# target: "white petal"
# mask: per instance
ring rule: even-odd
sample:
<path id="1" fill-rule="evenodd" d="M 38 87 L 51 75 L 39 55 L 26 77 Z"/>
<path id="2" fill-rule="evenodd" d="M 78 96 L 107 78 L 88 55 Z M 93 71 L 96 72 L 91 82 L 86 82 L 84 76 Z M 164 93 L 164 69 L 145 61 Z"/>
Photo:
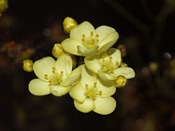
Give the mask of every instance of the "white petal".
<path id="1" fill-rule="evenodd" d="M 77 48 L 79 46 L 83 46 L 82 43 L 81 43 L 77 40 L 70 38 L 66 39 L 61 43 L 61 45 L 63 49 L 64 50 L 69 53 L 75 55 L 81 56 L 80 52 L 79 54 Z"/>
<path id="2" fill-rule="evenodd" d="M 38 77 L 43 80 L 45 80 L 45 79 L 44 75 L 47 74 L 48 76 L 52 74 L 52 67 L 56 66 L 55 65 L 55 60 L 51 57 L 45 57 L 41 59 L 36 61 L 33 66 L 33 69 L 37 77 Z"/>
<path id="3" fill-rule="evenodd" d="M 96 78 L 97 80 L 96 75 L 97 74 L 95 74 L 86 68 L 85 65 L 81 65 L 80 67 L 82 71 L 81 74 L 81 80 L 80 80 L 83 86 L 85 86 L 85 84 L 87 84 L 91 86 L 95 84 L 93 83 L 96 82 Z"/>
<path id="4" fill-rule="evenodd" d="M 91 57 L 86 57 L 84 60 L 86 67 L 92 71 L 92 72 L 97 73 L 99 72 L 97 71 L 101 69 L 101 66 L 97 58 L 97 56 L 93 56 Z"/>
<path id="5" fill-rule="evenodd" d="M 30 81 L 29 85 L 29 89 L 30 93 L 33 93 L 31 94 L 39 96 L 46 95 L 50 94 L 50 90 L 49 83 L 41 80 L 39 79 L 34 79 Z"/>
<path id="6" fill-rule="evenodd" d="M 60 84 L 63 86 L 69 86 L 75 83 L 80 80 L 81 76 L 81 69 L 79 68 L 77 68 L 73 70 L 66 80 L 62 83 Z"/>
<path id="7" fill-rule="evenodd" d="M 97 53 L 101 53 L 107 50 L 115 44 L 119 37 L 118 33 L 117 32 L 113 32 L 111 33 L 107 36 L 100 42 L 98 44 L 99 48 L 99 52 Z"/>
<path id="8" fill-rule="evenodd" d="M 92 24 L 86 21 L 82 23 L 75 27 L 76 28 L 71 29 L 70 34 L 70 38 L 72 38 L 78 40 L 80 42 L 81 42 L 82 36 L 84 33 L 85 37 L 89 37 L 90 36 L 90 32 L 91 32 L 95 30 Z"/>
<path id="9" fill-rule="evenodd" d="M 94 101 L 95 105 L 95 109 L 93 111 L 102 115 L 107 115 L 111 113 L 115 110 L 116 106 L 116 102 L 114 98 L 110 97 L 102 98 L 99 97 Z"/>
<path id="10" fill-rule="evenodd" d="M 116 88 L 113 82 L 114 81 L 106 81 L 99 79 L 97 79 L 97 83 L 98 91 L 102 91 L 102 94 L 99 96 L 103 97 L 107 97 L 111 96 L 116 92 Z"/>
<path id="11" fill-rule="evenodd" d="M 115 77 L 122 75 L 123 76 L 127 79 L 129 79 L 135 77 L 135 73 L 133 69 L 129 67 L 122 67 L 115 69 L 112 75 Z"/>
<path id="12" fill-rule="evenodd" d="M 107 73 L 105 73 L 101 71 L 100 72 L 99 70 L 98 75 L 102 80 L 106 81 L 115 80 L 116 79 L 116 75 L 115 77 L 112 73 L 112 75 Z"/>
<path id="13" fill-rule="evenodd" d="M 77 49 L 79 54 L 81 54 L 83 56 L 91 56 L 96 54 L 99 47 L 97 46 L 92 47 L 94 48 L 88 49 L 82 46 L 78 46 Z"/>
<path id="14" fill-rule="evenodd" d="M 111 33 L 113 32 L 117 32 L 116 31 L 114 28 L 107 26 L 103 26 L 105 25 L 98 27 L 95 32 L 97 33 L 95 34 L 99 34 L 99 36 L 98 40 L 101 41 L 107 36 Z"/>
<path id="15" fill-rule="evenodd" d="M 65 77 L 69 76 L 72 70 L 72 59 L 70 55 L 68 54 L 64 54 L 60 56 L 57 60 L 55 64 L 55 66 L 57 73 L 61 73 L 59 72 L 63 71 L 63 75 L 66 75 L 63 77 Z"/>
<path id="16" fill-rule="evenodd" d="M 90 99 L 84 99 L 86 100 L 82 103 L 78 102 L 79 101 L 74 100 L 74 104 L 77 110 L 78 110 L 84 113 L 87 113 L 93 110 L 95 106 L 94 103 L 95 102 Z"/>
<path id="17" fill-rule="evenodd" d="M 115 65 L 117 61 L 118 63 L 118 67 L 120 65 L 122 58 L 121 57 L 121 53 L 119 49 L 113 48 L 109 48 L 111 49 L 107 50 L 107 52 L 106 52 L 108 56 L 111 56 L 112 57 L 112 61 Z"/>
<path id="18" fill-rule="evenodd" d="M 74 85 L 71 89 L 69 93 L 71 97 L 81 103 L 84 102 L 85 98 L 86 98 L 85 93 L 85 91 L 81 84 L 82 83 L 77 83 L 79 84 Z"/>
<path id="19" fill-rule="evenodd" d="M 62 96 L 68 93 L 71 87 L 65 87 L 57 85 L 58 86 L 51 87 L 51 93 L 55 96 Z"/>

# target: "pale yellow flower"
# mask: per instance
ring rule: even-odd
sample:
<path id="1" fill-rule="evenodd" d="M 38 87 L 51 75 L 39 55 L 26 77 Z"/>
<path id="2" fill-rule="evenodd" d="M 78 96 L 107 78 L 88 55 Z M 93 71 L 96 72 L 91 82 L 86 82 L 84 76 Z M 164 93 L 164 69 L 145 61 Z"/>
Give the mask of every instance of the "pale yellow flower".
<path id="1" fill-rule="evenodd" d="M 121 67 L 120 65 L 122 60 L 121 55 L 121 54 L 120 50 L 113 48 L 111 48 L 105 52 L 102 53 L 102 54 L 86 58 L 85 59 L 85 64 L 87 67 L 88 68 L 95 73 L 97 73 L 101 79 L 105 80 L 106 81 L 111 80 L 115 80 L 119 77 L 117 76 L 123 76 L 127 79 L 133 78 L 135 75 L 135 73 L 133 69 L 129 67 Z"/>
<path id="2" fill-rule="evenodd" d="M 92 24 L 86 21 L 82 23 L 71 29 L 70 34 L 70 38 L 65 39 L 61 44 L 63 49 L 68 53 L 80 56 L 91 56 L 97 54 L 99 54 L 105 51 L 114 45 L 117 40 L 118 40 L 119 36 L 115 29 L 111 27 L 107 26 L 101 26 L 96 29 L 94 28 Z"/>
<path id="3" fill-rule="evenodd" d="M 107 82 L 100 80 L 97 76 L 97 75 L 92 72 L 91 72 L 83 65 L 82 65 L 77 68 L 80 68 L 82 72 L 81 73 L 81 77 L 80 82 L 79 82 L 72 87 L 69 93 L 70 93 L 70 95 L 74 100 L 74 104 L 77 110 L 81 111 L 82 112 L 87 113 L 91 111 L 93 111 L 99 114 L 106 115 L 111 113 L 115 110 L 116 106 L 116 102 L 114 98 L 112 97 L 111 97 L 116 91 L 116 89 L 113 83 L 111 82 Z"/>
<path id="4" fill-rule="evenodd" d="M 80 77 L 80 72 L 82 72 L 78 69 L 74 69 L 76 70 L 72 71 L 72 61 L 71 56 L 67 54 L 62 54 L 56 61 L 51 57 L 45 57 L 35 62 L 33 66 L 34 72 L 38 78 L 31 80 L 29 84 L 29 91 L 34 95 L 39 95 L 39 96 L 43 95 L 47 95 L 51 93 L 56 96 L 61 96 L 67 94 L 70 89 L 73 83 L 74 84 Z"/>

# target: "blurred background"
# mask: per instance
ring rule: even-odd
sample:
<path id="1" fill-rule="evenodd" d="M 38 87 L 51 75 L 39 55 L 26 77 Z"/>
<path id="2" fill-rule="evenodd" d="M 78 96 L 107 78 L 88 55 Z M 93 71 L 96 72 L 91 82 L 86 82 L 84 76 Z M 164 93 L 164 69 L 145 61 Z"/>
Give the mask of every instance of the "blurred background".
<path id="1" fill-rule="evenodd" d="M 175 0 L 97 0 L 41 0 L 8 0 L 8 9 L 3 11 L 0 7 L 0 13 L 3 13 L 0 17 L 0 83 L 0 131 L 7 131 L 15 130 L 22 131 L 43 131 L 54 130 L 65 131 L 74 130 L 79 131 L 84 130 L 133 131 L 175 131 L 175 50 L 174 46 L 175 42 Z M 120 37 L 114 47 L 121 49 L 124 63 L 125 62 L 136 71 L 136 77 L 128 81 L 126 86 L 117 90 L 114 96 L 118 104 L 116 110 L 111 114 L 106 116 L 102 116 L 92 112 L 85 114 L 78 111 L 74 108 L 73 101 L 68 94 L 62 97 L 55 97 L 51 95 L 39 97 L 29 93 L 28 88 L 28 82 L 37 76 L 32 72 L 25 72 L 22 67 L 24 60 L 29 58 L 34 61 L 46 56 L 51 55 L 51 51 L 54 44 L 60 42 L 70 36 L 63 31 L 62 22 L 66 16 L 74 18 L 79 23 L 86 20 L 92 23 L 96 27 L 103 25 L 107 25 L 113 27 L 119 32 Z"/>

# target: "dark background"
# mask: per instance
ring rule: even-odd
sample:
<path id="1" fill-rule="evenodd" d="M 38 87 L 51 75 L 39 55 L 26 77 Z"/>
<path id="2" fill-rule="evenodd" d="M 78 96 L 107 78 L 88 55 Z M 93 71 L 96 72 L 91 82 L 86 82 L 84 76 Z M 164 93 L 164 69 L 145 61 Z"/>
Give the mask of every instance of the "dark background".
<path id="1" fill-rule="evenodd" d="M 8 0 L 9 7 L 0 18 L 0 80 L 1 84 L 0 89 L 0 130 L 4 131 L 13 130 L 25 131 L 52 130 L 58 130 L 62 131 L 73 130 L 91 130 L 146 131 L 175 131 L 175 59 L 174 54 L 175 50 L 174 45 L 175 41 L 174 37 L 175 33 L 175 0 L 124 0 L 57 0 L 50 0 L 46 1 L 42 0 Z M 107 25 L 113 27 L 119 32 L 120 38 L 114 47 L 122 47 L 123 55 L 123 61 L 135 70 L 137 76 L 129 81 L 124 88 L 118 89 L 114 97 L 118 103 L 117 107 L 113 113 L 107 116 L 102 116 L 92 112 L 85 114 L 78 111 L 74 108 L 73 101 L 69 95 L 61 97 L 55 97 L 51 95 L 39 97 L 31 95 L 28 90 L 28 85 L 29 81 L 36 77 L 33 72 L 29 73 L 22 70 L 22 60 L 29 58 L 35 61 L 45 56 L 52 55 L 51 51 L 54 44 L 63 40 L 69 36 L 63 31 L 62 22 L 67 15 L 73 18 L 79 23 L 86 20 L 92 23 L 96 27 L 103 25 Z"/>

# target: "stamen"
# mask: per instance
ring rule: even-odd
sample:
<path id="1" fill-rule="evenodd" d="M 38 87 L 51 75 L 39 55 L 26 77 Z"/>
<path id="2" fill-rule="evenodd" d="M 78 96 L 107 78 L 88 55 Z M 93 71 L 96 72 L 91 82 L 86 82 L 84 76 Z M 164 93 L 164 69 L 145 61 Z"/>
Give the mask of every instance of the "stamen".
<path id="1" fill-rule="evenodd" d="M 63 74 L 65 72 L 62 71 L 59 73 Z"/>
<path id="2" fill-rule="evenodd" d="M 97 39 L 99 36 L 99 34 L 96 34 Z"/>
<path id="3" fill-rule="evenodd" d="M 85 84 L 85 87 L 88 88 L 88 84 Z"/>
<path id="4" fill-rule="evenodd" d="M 105 59 L 105 56 L 102 56 L 102 59 Z"/>
<path id="5" fill-rule="evenodd" d="M 46 80 L 48 77 L 48 75 L 46 74 L 44 76 Z"/>
<path id="6" fill-rule="evenodd" d="M 81 39 L 82 42 L 86 42 L 85 41 L 84 37 L 83 39 Z"/>
<path id="7" fill-rule="evenodd" d="M 52 82 L 50 79 L 49 81 L 50 85 Z"/>
<path id="8" fill-rule="evenodd" d="M 55 71 L 55 67 L 52 67 L 52 71 L 54 72 Z"/>
<path id="9" fill-rule="evenodd" d="M 59 79 L 59 78 L 57 78 L 56 80 L 58 83 Z"/>
<path id="10" fill-rule="evenodd" d="M 94 82 L 94 86 L 98 85 L 96 84 L 98 83 Z"/>
<path id="11" fill-rule="evenodd" d="M 94 32 L 93 31 L 89 33 L 91 34 L 89 35 L 93 36 Z"/>
<path id="12" fill-rule="evenodd" d="M 99 95 L 102 95 L 102 91 L 99 91 Z"/>
<path id="13" fill-rule="evenodd" d="M 85 95 L 88 96 L 88 92 L 86 92 Z"/>
<path id="14" fill-rule="evenodd" d="M 116 62 L 116 66 L 120 65 L 119 64 L 119 62 Z"/>
<path id="15" fill-rule="evenodd" d="M 110 55 L 109 60 L 112 60 L 112 57 Z"/>
<path id="16" fill-rule="evenodd" d="M 114 70 L 114 69 L 113 65 L 110 70 Z"/>
<path id="17" fill-rule="evenodd" d="M 97 96 L 93 95 L 92 98 L 95 99 L 96 97 Z"/>
<path id="18" fill-rule="evenodd" d="M 82 38 L 85 38 L 85 36 L 86 35 L 82 34 Z"/>
<path id="19" fill-rule="evenodd" d="M 95 41 L 94 39 L 91 40 L 93 44 Z"/>

